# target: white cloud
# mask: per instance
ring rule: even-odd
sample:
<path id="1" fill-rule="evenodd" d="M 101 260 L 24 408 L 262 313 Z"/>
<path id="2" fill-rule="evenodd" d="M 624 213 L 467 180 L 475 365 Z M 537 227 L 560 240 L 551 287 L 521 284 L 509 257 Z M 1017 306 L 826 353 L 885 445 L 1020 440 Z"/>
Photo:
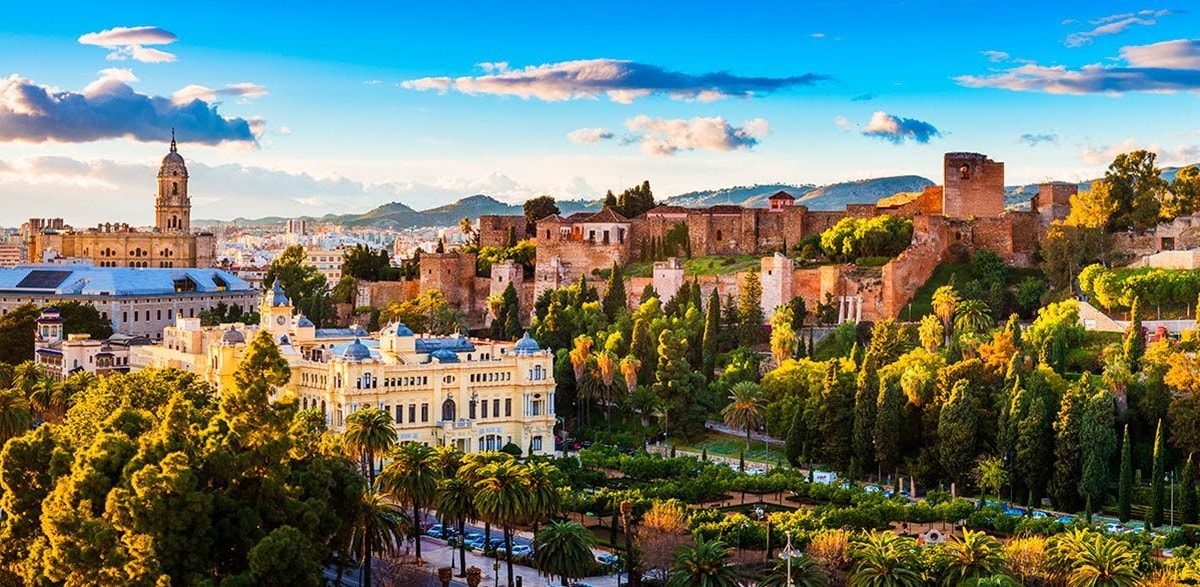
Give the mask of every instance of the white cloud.
<path id="1" fill-rule="evenodd" d="M 201 85 L 189 85 L 173 93 L 172 100 L 178 104 L 186 104 L 194 100 L 200 100 L 213 103 L 223 97 L 234 97 L 239 99 L 238 101 L 243 103 L 251 99 L 263 96 L 268 93 L 266 87 L 248 82 L 232 84 L 227 84 L 224 88 L 214 89 Z"/>
<path id="2" fill-rule="evenodd" d="M 920 120 L 900 117 L 881 111 L 876 111 L 866 126 L 862 129 L 861 134 L 865 136 L 882 139 L 898 145 L 910 140 L 920 143 L 927 143 L 933 138 L 937 138 L 942 136 L 941 132 L 932 124 Z"/>
<path id="3" fill-rule="evenodd" d="M 607 140 L 611 139 L 615 136 L 612 132 L 602 128 L 581 128 L 567 134 L 568 139 L 572 142 L 578 144 L 596 144 L 603 140 Z"/>
<path id="4" fill-rule="evenodd" d="M 988 60 L 994 63 L 1003 62 L 1010 59 L 1009 53 L 1003 51 L 989 50 L 985 50 L 980 53 L 989 59 Z"/>
<path id="5" fill-rule="evenodd" d="M 118 27 L 80 36 L 78 42 L 85 45 L 99 46 L 111 50 L 106 59 L 113 60 L 124 60 L 131 59 L 147 63 L 175 62 L 176 55 L 161 50 L 152 48 L 146 45 L 165 45 L 173 43 L 179 39 L 176 35 L 159 27 L 145 26 L 136 27 Z"/>
<path id="6" fill-rule="evenodd" d="M 1041 144 L 1053 144 L 1058 142 L 1058 135 L 1051 133 L 1024 133 L 1017 138 L 1018 142 L 1025 144 L 1031 147 L 1035 147 Z"/>
<path id="7" fill-rule="evenodd" d="M 835 119 L 835 124 L 844 131 L 848 132 L 853 130 L 854 126 L 852 122 L 844 116 L 839 115 Z"/>
<path id="8" fill-rule="evenodd" d="M 720 117 L 705 118 L 699 117 L 690 120 L 653 118 L 646 115 L 640 115 L 626 121 L 626 126 L 634 134 L 625 142 L 640 143 L 642 152 L 655 156 L 671 156 L 681 151 L 702 150 L 719 151 L 748 150 L 757 145 L 760 139 L 770 134 L 770 125 L 765 119 L 759 118 L 744 122 L 741 126 L 733 126 Z"/>
<path id="9" fill-rule="evenodd" d="M 1138 150 L 1146 150 L 1154 153 L 1158 156 L 1156 162 L 1161 165 L 1185 165 L 1197 163 L 1200 159 L 1200 144 L 1182 144 L 1171 148 L 1152 143 L 1145 146 L 1134 138 L 1128 138 L 1120 143 L 1113 145 L 1087 146 L 1080 151 L 1080 160 L 1089 165 L 1098 166 L 1110 164 L 1117 155 Z"/>
<path id="10" fill-rule="evenodd" d="M 1174 13 L 1172 10 L 1142 10 L 1135 13 L 1116 14 L 1103 17 L 1090 21 L 1095 27 L 1091 30 L 1069 34 L 1063 43 L 1069 47 L 1081 47 L 1092 43 L 1095 37 L 1120 34 L 1133 26 L 1152 26 L 1157 24 L 1157 19 Z"/>
<path id="11" fill-rule="evenodd" d="M 638 98 L 654 95 L 665 95 L 674 99 L 708 101 L 726 97 L 747 97 L 795 87 L 808 86 L 831 79 L 826 75 L 810 74 L 778 78 L 737 76 L 726 72 L 715 72 L 696 75 L 666 70 L 657 66 L 628 61 L 609 59 L 593 59 L 554 63 L 511 69 L 506 62 L 479 64 L 488 74 L 474 77 L 428 77 L 404 81 L 399 86 L 409 90 L 446 92 L 452 89 L 460 93 L 508 96 L 549 101 L 598 98 L 602 96 L 619 103 L 630 103 Z"/>
<path id="12" fill-rule="evenodd" d="M 1200 39 L 1166 41 L 1149 45 L 1127 46 L 1120 49 L 1120 55 L 1127 65 L 1091 64 L 1074 70 L 1062 65 L 1048 66 L 1028 63 L 991 75 L 976 76 L 966 75 L 954 78 L 959 84 L 970 87 L 998 88 L 1019 91 L 1038 91 L 1055 94 L 1084 94 L 1095 93 L 1118 94 L 1126 92 L 1167 92 L 1200 90 Z"/>
<path id="13" fill-rule="evenodd" d="M 812 35 L 809 36 L 813 38 L 820 39 L 825 38 L 825 33 L 818 32 L 810 34 Z"/>
<path id="14" fill-rule="evenodd" d="M 218 113 L 216 105 L 200 100 L 179 104 L 168 98 L 137 93 L 129 84 L 138 80 L 129 69 L 109 68 L 100 72 L 100 77 L 78 92 L 66 91 L 41 85 L 15 74 L 0 80 L 0 141 L 56 142 L 81 142 L 124 137 L 146 142 L 165 141 L 175 127 L 187 141 L 208 144 L 244 142 L 251 145 L 261 131 L 262 119 L 225 117 Z"/>

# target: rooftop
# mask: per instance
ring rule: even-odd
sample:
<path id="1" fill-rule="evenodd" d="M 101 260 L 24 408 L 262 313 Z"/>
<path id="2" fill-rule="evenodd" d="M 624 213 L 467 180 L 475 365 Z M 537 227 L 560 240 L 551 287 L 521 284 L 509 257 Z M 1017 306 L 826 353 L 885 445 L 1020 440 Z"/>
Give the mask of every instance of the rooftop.
<path id="1" fill-rule="evenodd" d="M 214 293 L 224 291 L 254 292 L 247 282 L 223 270 L 194 268 L 147 268 L 143 269 L 53 265 L 25 265 L 14 268 L 0 269 L 0 292 L 11 293 L 94 296 L 165 295 L 179 293 Z"/>

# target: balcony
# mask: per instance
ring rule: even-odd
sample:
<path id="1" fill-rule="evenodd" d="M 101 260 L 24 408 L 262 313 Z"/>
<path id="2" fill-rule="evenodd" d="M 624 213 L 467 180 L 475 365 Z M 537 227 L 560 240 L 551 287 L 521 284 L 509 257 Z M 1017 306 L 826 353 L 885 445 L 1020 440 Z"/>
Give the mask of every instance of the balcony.
<path id="1" fill-rule="evenodd" d="M 439 421 L 438 426 L 444 429 L 464 429 L 473 427 L 473 421 L 466 419 L 459 419 L 457 420 L 449 420 Z"/>

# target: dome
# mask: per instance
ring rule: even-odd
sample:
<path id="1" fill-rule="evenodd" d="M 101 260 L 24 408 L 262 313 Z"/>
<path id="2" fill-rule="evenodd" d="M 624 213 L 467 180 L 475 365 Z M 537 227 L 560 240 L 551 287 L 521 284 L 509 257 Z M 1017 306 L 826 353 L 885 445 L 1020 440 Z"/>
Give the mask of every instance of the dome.
<path id="1" fill-rule="evenodd" d="M 302 328 L 315 327 L 314 323 L 304 315 L 300 315 L 296 323 L 296 327 Z"/>
<path id="2" fill-rule="evenodd" d="M 402 323 L 398 323 L 396 327 L 395 335 L 398 337 L 410 337 L 414 336 L 414 332 L 412 330 Z"/>
<path id="3" fill-rule="evenodd" d="M 514 345 L 513 350 L 514 354 L 521 355 L 531 355 L 540 351 L 541 350 L 539 345 L 529 334 L 527 330 L 521 339 Z"/>
<path id="4" fill-rule="evenodd" d="M 360 325 L 355 324 L 350 327 L 351 332 L 357 336 L 369 336 L 369 332 Z"/>
<path id="5" fill-rule="evenodd" d="M 181 176 L 186 177 L 188 175 L 184 159 L 177 151 L 177 145 L 174 136 L 174 131 L 172 131 L 172 138 L 169 153 L 163 158 L 159 173 L 159 177 L 168 176 Z"/>
<path id="6" fill-rule="evenodd" d="M 392 323 L 384 328 L 380 333 L 381 336 L 409 337 L 414 336 L 414 332 L 402 323 Z"/>
<path id="7" fill-rule="evenodd" d="M 370 349 L 363 344 L 357 336 L 354 341 L 347 346 L 342 353 L 341 357 L 348 360 L 359 361 L 371 358 Z"/>
<path id="8" fill-rule="evenodd" d="M 278 279 L 276 279 L 272 287 L 272 307 L 287 307 L 291 305 L 289 300 Z"/>
<path id="9" fill-rule="evenodd" d="M 430 354 L 431 358 L 437 359 L 439 363 L 455 363 L 459 362 L 457 354 L 450 350 L 446 349 L 440 349 L 434 351 Z"/>
<path id="10" fill-rule="evenodd" d="M 228 329 L 222 334 L 221 343 L 229 345 L 241 344 L 245 343 L 245 338 L 242 332 L 233 328 Z"/>

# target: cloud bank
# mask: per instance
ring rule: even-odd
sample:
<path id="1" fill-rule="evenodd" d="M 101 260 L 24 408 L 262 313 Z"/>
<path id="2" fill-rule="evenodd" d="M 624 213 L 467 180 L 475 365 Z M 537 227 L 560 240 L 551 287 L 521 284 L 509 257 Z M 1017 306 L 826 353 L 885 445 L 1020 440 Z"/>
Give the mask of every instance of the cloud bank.
<path id="1" fill-rule="evenodd" d="M 639 98 L 654 95 L 663 95 L 682 100 L 712 101 L 728 97 L 749 97 L 797 87 L 809 86 L 832 79 L 824 75 L 810 73 L 792 77 L 743 77 L 724 72 L 705 73 L 697 75 L 667 70 L 657 66 L 629 61 L 609 59 L 593 59 L 553 63 L 511 70 L 505 62 L 481 64 L 487 74 L 473 77 L 426 77 L 402 82 L 401 87 L 412 90 L 447 92 L 451 90 L 464 94 L 510 96 L 547 101 L 561 101 L 604 96 L 614 102 L 628 104 Z"/>
<path id="2" fill-rule="evenodd" d="M 724 152 L 742 149 L 748 150 L 757 145 L 760 139 L 770 134 L 770 125 L 765 119 L 759 118 L 744 122 L 741 126 L 734 126 L 720 117 L 705 118 L 699 117 L 688 120 L 655 118 L 645 115 L 640 115 L 626 121 L 626 127 L 634 134 L 626 139 L 626 143 L 640 143 L 642 152 L 654 156 L 673 156 L 681 151 L 704 150 Z"/>
<path id="3" fill-rule="evenodd" d="M 1170 10 L 1162 9 L 1160 10 L 1141 10 L 1135 13 L 1114 14 L 1090 21 L 1091 25 L 1096 25 L 1093 29 L 1068 35 L 1063 43 L 1069 47 L 1079 47 L 1092 44 L 1094 37 L 1121 34 L 1133 26 L 1152 26 L 1157 24 L 1157 19 L 1175 13 Z"/>
<path id="4" fill-rule="evenodd" d="M 179 39 L 176 35 L 159 27 L 145 26 L 119 27 L 82 35 L 77 40 L 80 44 L 98 46 L 110 49 L 107 60 L 122 60 L 131 59 L 147 63 L 171 62 L 176 60 L 176 55 L 157 49 L 147 47 L 147 45 L 164 45 L 173 43 Z"/>
<path id="5" fill-rule="evenodd" d="M 567 136 L 570 141 L 577 144 L 596 144 L 603 140 L 613 139 L 615 134 L 605 129 L 599 128 L 582 128 L 571 132 Z"/>
<path id="6" fill-rule="evenodd" d="M 176 103 L 185 104 L 195 100 L 200 100 L 208 102 L 213 102 L 225 97 L 233 97 L 244 103 L 250 99 L 263 96 L 268 93 L 265 87 L 248 82 L 233 84 L 228 84 L 224 88 L 214 89 L 199 85 L 189 85 L 173 93 L 172 100 Z"/>
<path id="7" fill-rule="evenodd" d="M 1155 153 L 1157 157 L 1157 163 L 1161 165 L 1189 165 L 1200 161 L 1200 145 L 1192 144 L 1184 144 L 1171 148 L 1155 144 L 1144 145 L 1135 139 L 1130 138 L 1118 144 L 1112 145 L 1086 146 L 1080 153 L 1080 160 L 1089 165 L 1098 166 L 1110 164 L 1117 155 L 1143 149 Z"/>
<path id="8" fill-rule="evenodd" d="M 1019 91 L 1038 91 L 1055 94 L 1083 94 L 1100 93 L 1200 91 L 1200 39 L 1166 41 L 1149 45 L 1127 46 L 1120 49 L 1120 55 L 1125 65 L 1091 64 L 1078 69 L 1071 69 L 1064 66 L 1044 66 L 1033 63 L 1024 64 L 993 75 L 974 76 L 966 75 L 954 78 L 960 85 L 979 88 L 998 88 Z"/>
<path id="9" fill-rule="evenodd" d="M 59 90 L 38 84 L 16 74 L 0 79 L 0 141 L 46 142 L 51 141 L 74 143 L 124 137 L 147 142 L 164 141 L 174 127 L 189 142 L 208 144 L 231 142 L 254 143 L 262 130 L 263 120 L 221 116 L 215 105 L 198 98 L 183 101 L 137 93 L 128 83 L 138 80 L 129 70 L 112 68 L 101 71 L 99 78 L 78 92 Z"/>
<path id="10" fill-rule="evenodd" d="M 899 117 L 882 111 L 876 111 L 861 132 L 864 136 L 881 139 L 898 145 L 908 141 L 920 143 L 927 143 L 933 138 L 939 138 L 943 135 L 937 128 L 930 123 L 915 119 Z M 843 118 L 839 117 L 838 123 L 840 127 L 847 128 L 848 121 Z"/>

